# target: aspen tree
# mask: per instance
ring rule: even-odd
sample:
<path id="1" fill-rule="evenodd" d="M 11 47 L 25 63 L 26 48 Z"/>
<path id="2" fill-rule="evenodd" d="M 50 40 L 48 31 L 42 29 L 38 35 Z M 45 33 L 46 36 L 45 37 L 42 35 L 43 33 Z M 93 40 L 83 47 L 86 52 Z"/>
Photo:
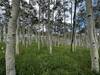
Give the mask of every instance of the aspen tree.
<path id="1" fill-rule="evenodd" d="M 15 48 L 16 34 L 16 27 L 18 15 L 19 10 L 20 0 L 12 0 L 12 6 L 11 4 L 12 7 L 11 12 L 11 16 L 8 23 L 8 31 L 7 36 L 6 49 L 5 59 L 6 61 L 6 75 L 16 75 L 15 64 Z"/>
<path id="2" fill-rule="evenodd" d="M 99 59 L 98 46 L 97 41 L 96 43 L 97 37 L 95 37 L 95 35 L 94 28 L 95 30 L 94 26 L 95 28 L 95 23 L 93 17 L 93 13 L 92 0 L 86 0 L 87 16 L 87 20 L 88 30 L 88 35 L 90 39 L 90 42 L 91 46 L 90 44 L 91 48 L 90 52 L 91 54 L 91 70 L 98 73 L 99 71 Z"/>

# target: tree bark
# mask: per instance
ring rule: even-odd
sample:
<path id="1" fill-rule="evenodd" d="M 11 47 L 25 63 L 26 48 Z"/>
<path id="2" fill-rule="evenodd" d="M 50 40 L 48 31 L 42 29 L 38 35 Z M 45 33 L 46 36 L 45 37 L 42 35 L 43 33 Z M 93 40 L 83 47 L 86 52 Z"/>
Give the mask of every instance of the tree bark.
<path id="1" fill-rule="evenodd" d="M 12 0 L 12 4 L 11 7 L 12 5 L 11 14 L 11 18 L 9 19 L 8 26 L 8 32 L 7 37 L 6 50 L 5 58 L 6 62 L 6 75 L 16 75 L 15 66 L 15 48 L 16 34 L 16 26 L 18 15 L 19 8 L 20 0 Z"/>
<path id="2" fill-rule="evenodd" d="M 19 26 L 17 22 L 16 34 L 16 54 L 19 55 L 19 39 L 20 41 L 19 36 Z"/>
<path id="3" fill-rule="evenodd" d="M 3 42 L 6 43 L 6 25 L 4 25 L 3 28 Z"/>
<path id="4" fill-rule="evenodd" d="M 74 52 L 75 52 L 76 48 L 75 42 L 76 44 L 76 13 L 77 5 L 76 7 L 77 3 L 77 0 L 75 0 L 74 10 L 73 23 L 73 25 L 72 35 L 71 46 L 71 51 Z"/>
<path id="5" fill-rule="evenodd" d="M 52 54 L 52 43 L 51 34 L 50 21 L 50 17 L 51 13 L 50 12 L 50 0 L 48 0 L 48 34 L 49 46 L 49 53 Z"/>
<path id="6" fill-rule="evenodd" d="M 91 70 L 97 73 L 99 72 L 99 59 L 98 46 L 97 41 L 96 43 L 97 37 L 95 35 L 94 28 L 95 30 L 94 26 L 95 28 L 95 23 L 93 17 L 93 11 L 92 4 L 92 0 L 86 0 L 87 14 L 87 18 L 88 30 L 88 34 L 90 39 L 91 49 L 90 51 L 91 55 Z"/>

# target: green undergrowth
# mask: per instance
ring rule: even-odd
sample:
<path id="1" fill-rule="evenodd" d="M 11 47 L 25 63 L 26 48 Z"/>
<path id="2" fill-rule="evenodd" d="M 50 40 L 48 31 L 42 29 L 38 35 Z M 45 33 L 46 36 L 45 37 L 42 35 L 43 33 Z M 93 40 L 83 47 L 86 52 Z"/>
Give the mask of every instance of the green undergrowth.
<path id="1" fill-rule="evenodd" d="M 41 48 L 39 51 L 37 48 L 37 44 L 32 44 L 32 45 L 27 47 L 26 49 L 25 46 L 21 46 L 20 44 L 20 55 L 17 55 L 16 58 L 16 71 L 17 75 L 98 75 L 96 74 L 92 72 L 91 73 L 90 64 L 90 54 L 89 49 L 84 48 L 80 47 L 77 47 L 76 51 L 75 52 L 71 52 L 70 47 L 71 46 L 65 46 L 67 47 L 62 46 L 58 47 L 53 47 L 53 55 L 49 54 L 49 50 L 48 47 L 41 47 Z M 5 61 L 4 57 L 4 53 L 2 53 L 2 50 L 0 50 L 0 75 L 5 75 L 5 67 L 4 65 Z M 1 44 L 0 47 L 1 48 Z"/>

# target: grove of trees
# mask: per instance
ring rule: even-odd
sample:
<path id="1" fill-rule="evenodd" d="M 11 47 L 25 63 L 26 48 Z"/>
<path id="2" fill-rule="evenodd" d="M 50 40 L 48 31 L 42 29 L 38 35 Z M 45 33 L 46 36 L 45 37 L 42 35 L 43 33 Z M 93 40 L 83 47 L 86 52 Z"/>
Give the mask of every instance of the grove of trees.
<path id="1" fill-rule="evenodd" d="M 75 67 L 74 61 L 78 63 L 75 64 L 78 65 L 78 72 L 77 75 L 98 75 L 100 74 L 100 61 L 99 57 L 100 51 L 100 0 L 0 0 L 0 66 L 0 75 L 28 75 L 22 72 L 24 71 L 22 68 L 25 68 L 26 64 L 23 66 L 17 65 L 20 64 L 24 64 L 20 61 L 25 59 L 34 60 L 34 62 L 31 61 L 27 64 L 31 63 L 31 66 L 27 67 L 26 72 L 30 68 L 31 68 L 30 72 L 27 73 L 30 75 L 75 75 L 77 74 L 71 72 L 67 74 L 67 71 L 65 74 L 66 68 L 69 70 L 68 66 L 61 66 L 63 64 L 67 65 L 70 60 L 71 62 L 71 60 L 73 56 L 73 61 L 68 64 L 72 63 Z M 46 60 L 41 66 L 41 65 L 42 61 L 44 61 L 48 55 L 47 60 L 51 60 L 49 59 L 49 55 L 51 59 L 55 59 L 55 60 L 50 61 L 51 64 L 54 61 L 56 61 L 55 64 L 50 66 L 50 64 L 47 65 L 48 69 L 43 67 L 42 66 L 47 64 Z M 53 70 L 55 65 L 56 65 L 59 65 L 55 67 L 60 70 L 58 72 L 62 72 L 58 74 L 57 73 L 57 72 L 53 73 L 50 70 L 55 71 Z M 61 60 L 60 57 L 67 58 L 70 58 L 67 60 L 62 60 L 62 63 L 58 64 L 57 63 Z M 44 70 L 41 72 L 37 71 L 39 70 L 38 66 L 42 67 L 40 69 L 40 71 Z M 41 58 L 41 61 L 39 62 L 35 61 L 39 59 Z M 23 57 L 25 54 L 25 50 L 26 52 L 26 57 Z M 35 66 L 36 63 L 39 63 L 40 63 L 40 64 Z M 38 70 L 32 69 L 34 68 L 32 67 L 37 68 Z M 38 58 L 34 58 L 36 54 Z M 61 71 L 61 67 L 65 70 Z M 32 50 L 35 50 L 34 53 L 32 53 Z M 43 50 L 44 54 L 41 54 Z M 48 68 L 53 68 L 53 69 L 48 70 L 50 69 Z M 58 59 L 55 58 L 58 57 L 60 58 Z M 81 60 L 83 60 L 82 64 L 81 61 Z M 82 65 L 82 67 L 79 65 L 78 64 Z M 44 59 L 41 57 L 45 57 Z M 80 71 L 79 69 L 80 67 L 81 69 Z M 73 68 L 70 69 L 74 69 L 74 66 Z M 84 63 L 87 62 L 87 64 Z M 66 51 L 68 52 L 63 52 Z M 88 52 L 89 54 L 86 53 Z M 27 62 L 29 61 L 24 61 Z"/>

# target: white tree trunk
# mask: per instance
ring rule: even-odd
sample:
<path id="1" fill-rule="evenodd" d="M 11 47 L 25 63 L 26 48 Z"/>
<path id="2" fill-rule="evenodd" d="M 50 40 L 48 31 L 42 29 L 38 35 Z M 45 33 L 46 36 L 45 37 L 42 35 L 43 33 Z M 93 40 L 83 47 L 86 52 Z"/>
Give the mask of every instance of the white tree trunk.
<path id="1" fill-rule="evenodd" d="M 5 57 L 6 63 L 6 75 L 16 75 L 15 66 L 15 48 L 16 34 L 15 36 L 16 32 L 16 25 L 18 16 L 18 12 L 19 8 L 20 0 L 12 0 L 12 6 L 11 13 L 11 17 L 8 24 L 8 32 L 7 36 L 6 49 L 6 53 Z"/>
<path id="2" fill-rule="evenodd" d="M 52 54 L 52 41 L 50 33 L 48 36 L 49 38 L 49 46 L 50 54 Z"/>
<path id="3" fill-rule="evenodd" d="M 19 55 L 19 26 L 17 22 L 17 24 L 16 35 L 16 54 Z"/>
<path id="4" fill-rule="evenodd" d="M 87 14 L 88 18 L 87 16 L 88 30 L 88 34 L 90 39 L 91 49 L 90 51 L 91 55 L 91 70 L 97 72 L 99 72 L 99 59 L 98 46 L 96 40 L 97 40 L 97 36 L 96 38 L 95 35 L 94 31 L 95 23 L 93 17 L 93 13 L 92 4 L 92 0 L 86 0 L 87 12 Z"/>
<path id="5" fill-rule="evenodd" d="M 37 36 L 38 40 L 38 50 L 40 50 L 40 33 L 38 31 L 38 38 Z"/>
<path id="6" fill-rule="evenodd" d="M 6 25 L 4 25 L 3 30 L 3 38 L 4 36 L 3 40 L 6 44 Z"/>

